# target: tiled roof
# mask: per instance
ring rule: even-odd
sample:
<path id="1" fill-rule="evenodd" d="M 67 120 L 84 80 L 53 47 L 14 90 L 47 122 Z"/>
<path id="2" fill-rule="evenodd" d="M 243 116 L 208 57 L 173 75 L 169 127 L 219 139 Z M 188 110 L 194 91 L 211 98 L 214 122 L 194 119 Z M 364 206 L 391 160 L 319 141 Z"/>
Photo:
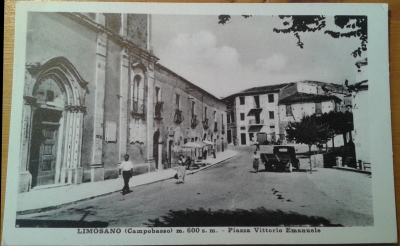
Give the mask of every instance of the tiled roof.
<path id="1" fill-rule="evenodd" d="M 226 98 L 223 99 L 231 99 L 238 96 L 253 95 L 270 93 L 279 92 L 283 89 L 290 86 L 294 85 L 297 83 L 301 83 L 313 85 L 318 86 L 325 88 L 328 92 L 343 94 L 347 94 L 346 90 L 344 89 L 343 85 L 331 83 L 321 82 L 320 81 L 304 80 L 305 81 L 301 81 L 286 83 L 271 85 L 258 87 L 254 87 L 249 89 L 244 90 L 226 97 Z"/>
<path id="2" fill-rule="evenodd" d="M 298 92 L 294 94 L 283 99 L 279 101 L 279 104 L 289 104 L 303 102 L 319 102 L 332 100 L 332 99 L 339 102 L 342 100 L 337 97 L 332 95 L 322 95 L 314 94 L 302 93 Z"/>
<path id="3" fill-rule="evenodd" d="M 267 86 L 255 87 L 248 89 L 244 90 L 238 93 L 263 93 L 268 92 L 277 91 L 291 84 L 292 83 L 284 83 L 282 84 L 271 85 Z"/>
<path id="4" fill-rule="evenodd" d="M 269 93 L 278 92 L 282 89 L 290 85 L 295 84 L 293 83 L 284 83 L 282 84 L 278 84 L 265 86 L 257 87 L 250 88 L 239 92 L 226 97 L 225 99 L 230 98 L 232 98 L 238 96 L 251 95 L 264 94 Z"/>
<path id="5" fill-rule="evenodd" d="M 312 84 L 310 85 L 323 86 L 328 90 L 333 93 L 342 93 L 344 92 L 344 88 L 343 85 L 331 83 L 322 82 L 318 81 L 304 80 L 305 81 L 300 81 L 297 83 Z"/>

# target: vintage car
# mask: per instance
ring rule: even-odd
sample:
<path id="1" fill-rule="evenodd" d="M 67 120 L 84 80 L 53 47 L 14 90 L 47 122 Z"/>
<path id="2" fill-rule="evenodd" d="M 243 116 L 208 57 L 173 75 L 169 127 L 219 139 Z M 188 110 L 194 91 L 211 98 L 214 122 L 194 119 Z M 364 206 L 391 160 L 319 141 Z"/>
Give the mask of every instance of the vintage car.
<path id="1" fill-rule="evenodd" d="M 266 151 L 261 151 L 260 154 L 261 159 L 264 165 L 266 170 L 280 170 L 285 171 L 292 172 L 293 168 L 299 170 L 300 166 L 300 161 L 296 158 L 296 154 L 295 147 L 291 146 L 283 146 L 279 145 L 277 146 L 273 146 L 273 153 L 266 153 Z"/>

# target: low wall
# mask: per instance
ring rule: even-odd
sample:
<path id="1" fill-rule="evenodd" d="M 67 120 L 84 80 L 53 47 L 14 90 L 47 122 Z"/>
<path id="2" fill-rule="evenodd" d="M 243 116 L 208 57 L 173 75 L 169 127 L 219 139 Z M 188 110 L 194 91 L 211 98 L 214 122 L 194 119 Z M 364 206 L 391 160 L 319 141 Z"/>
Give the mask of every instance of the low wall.
<path id="1" fill-rule="evenodd" d="M 311 160 L 313 164 L 314 167 L 327 168 L 331 168 L 335 166 L 336 166 L 336 157 L 341 155 L 340 151 L 334 151 L 336 152 L 331 152 L 313 155 L 311 156 Z"/>

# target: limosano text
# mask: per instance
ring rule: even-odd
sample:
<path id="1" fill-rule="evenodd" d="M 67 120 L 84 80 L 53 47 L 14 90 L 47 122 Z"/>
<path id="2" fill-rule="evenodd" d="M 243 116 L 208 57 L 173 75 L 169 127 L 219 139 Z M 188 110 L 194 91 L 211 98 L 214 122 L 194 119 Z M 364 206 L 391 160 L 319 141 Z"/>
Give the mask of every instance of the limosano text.
<path id="1" fill-rule="evenodd" d="M 321 229 L 317 228 L 308 227 L 304 228 L 293 228 L 289 227 L 283 228 L 258 227 L 250 228 L 230 228 L 232 227 L 221 229 L 222 228 L 214 229 L 202 229 L 195 227 L 197 228 L 177 229 L 167 228 L 161 229 L 157 229 L 151 228 L 147 229 L 131 228 L 81 228 L 77 229 L 77 234 L 118 234 L 122 233 L 131 234 L 152 234 L 175 233 L 179 234 L 186 233 L 220 233 L 218 232 L 227 233 L 289 233 L 321 233 Z"/>

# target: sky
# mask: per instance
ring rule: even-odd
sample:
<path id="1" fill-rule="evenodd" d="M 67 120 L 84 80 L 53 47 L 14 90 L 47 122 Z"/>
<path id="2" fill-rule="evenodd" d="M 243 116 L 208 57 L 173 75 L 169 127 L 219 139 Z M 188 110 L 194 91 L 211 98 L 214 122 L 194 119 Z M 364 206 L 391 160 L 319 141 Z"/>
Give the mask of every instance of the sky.
<path id="1" fill-rule="evenodd" d="M 253 16 L 247 19 L 240 16 L 232 16 L 230 22 L 224 25 L 218 24 L 218 16 L 174 15 L 152 15 L 152 32 L 151 41 L 155 55 L 160 59 L 159 63 L 175 72 L 191 82 L 218 97 L 225 97 L 245 89 L 253 87 L 307 80 L 313 80 L 330 83 L 343 84 L 346 79 L 350 81 L 355 80 L 357 69 L 354 63 L 365 57 L 354 57 L 349 54 L 358 47 L 360 41 L 355 38 L 348 38 L 334 39 L 323 32 L 305 33 L 300 34 L 304 46 L 303 50 L 296 45 L 297 39 L 291 34 L 273 33 L 273 27 L 282 28 L 282 21 L 276 16 Z M 327 28 L 334 29 L 333 18 L 327 16 Z"/>

